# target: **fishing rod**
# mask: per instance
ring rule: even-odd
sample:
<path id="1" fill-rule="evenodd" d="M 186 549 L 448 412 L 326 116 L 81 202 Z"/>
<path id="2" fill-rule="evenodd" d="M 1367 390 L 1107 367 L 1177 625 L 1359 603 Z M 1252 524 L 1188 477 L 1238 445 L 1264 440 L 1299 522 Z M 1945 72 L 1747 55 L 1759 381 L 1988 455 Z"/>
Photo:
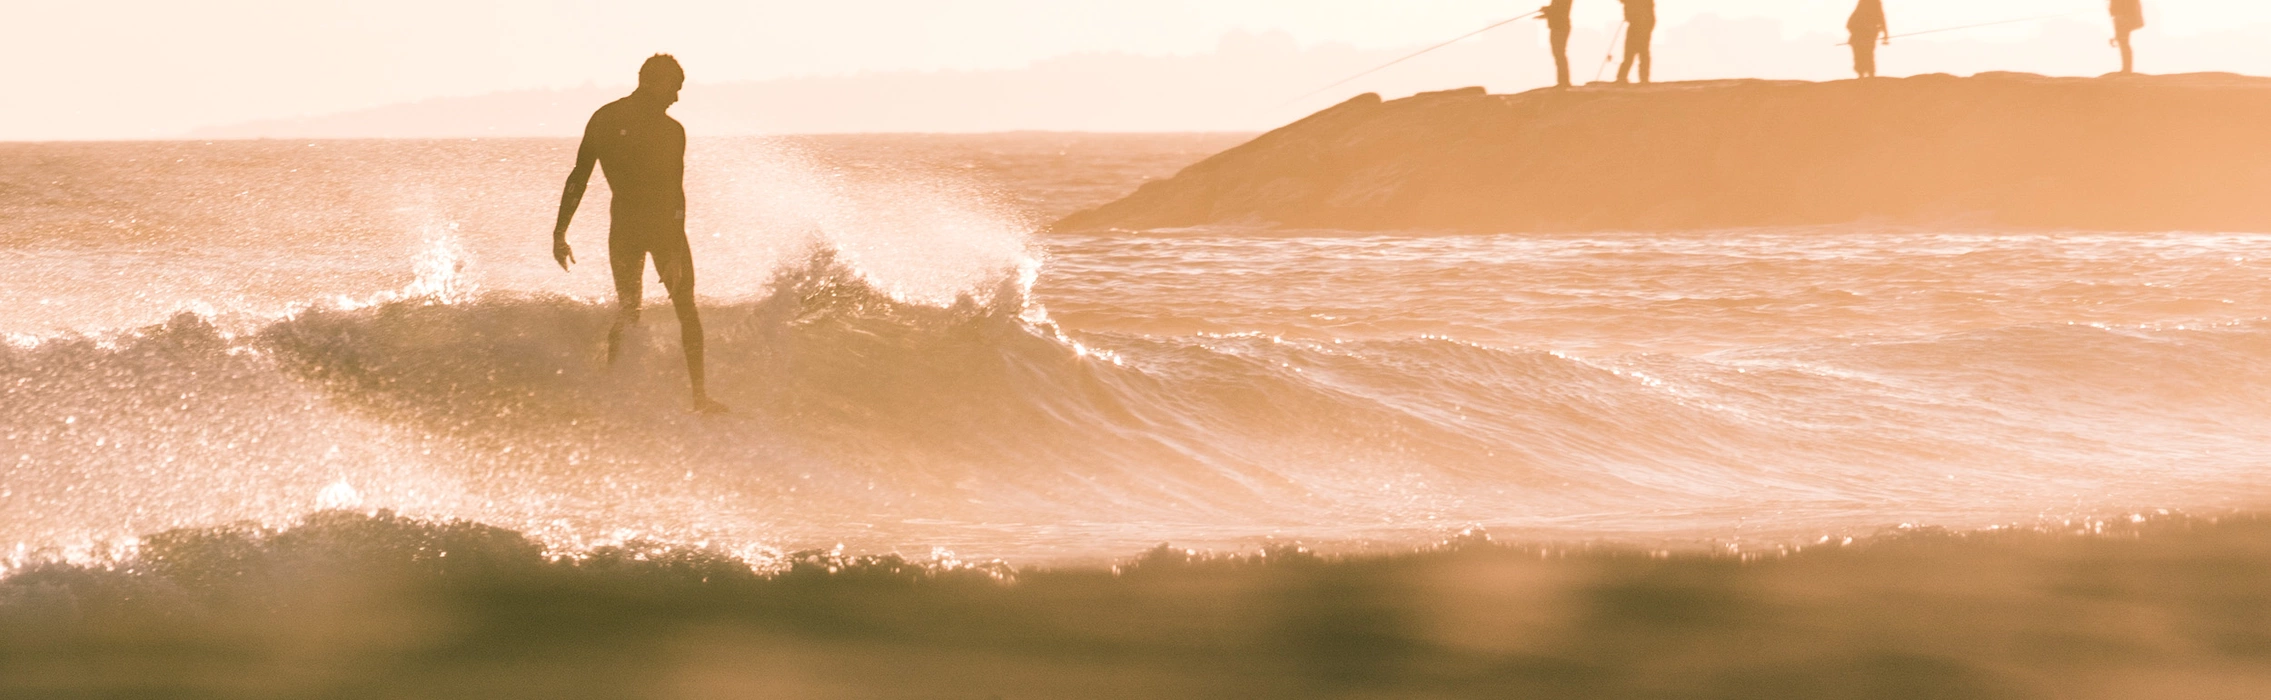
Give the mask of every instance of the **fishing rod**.
<path id="1" fill-rule="evenodd" d="M 1932 34 L 2004 25 L 2047 20 L 2070 16 L 2079 13 L 2075 12 L 2067 12 L 2055 14 L 1985 23 L 1907 33 L 1888 36 L 1886 40 Z M 1838 46 L 1848 46 L 1852 43 L 1850 41 L 1838 44 Z"/>
<path id="2" fill-rule="evenodd" d="M 1281 103 L 1280 107 L 1292 104 L 1412 59 L 1512 23 L 1540 16 L 1545 12 L 1541 9 L 1521 16 L 1495 23 L 1475 31 L 1430 47 L 1344 79 Z"/>
<path id="3" fill-rule="evenodd" d="M 1603 61 L 1597 69 L 1593 82 L 1600 82 L 1604 75 L 1607 66 L 1614 62 L 1617 56 L 1617 51 L 1626 36 L 1625 30 L 1629 25 L 1629 21 L 1622 23 L 1612 35 L 1612 41 L 1605 56 Z"/>

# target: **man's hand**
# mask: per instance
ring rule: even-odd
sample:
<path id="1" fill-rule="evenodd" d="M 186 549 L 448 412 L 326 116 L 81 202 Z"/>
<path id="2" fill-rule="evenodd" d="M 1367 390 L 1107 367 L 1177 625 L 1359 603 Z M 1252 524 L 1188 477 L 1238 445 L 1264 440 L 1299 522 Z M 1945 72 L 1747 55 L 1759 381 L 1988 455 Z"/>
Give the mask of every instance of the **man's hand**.
<path id="1" fill-rule="evenodd" d="M 564 236 L 556 236 L 554 241 L 553 254 L 556 261 L 564 271 L 569 270 L 570 264 L 575 261 L 571 248 Z"/>

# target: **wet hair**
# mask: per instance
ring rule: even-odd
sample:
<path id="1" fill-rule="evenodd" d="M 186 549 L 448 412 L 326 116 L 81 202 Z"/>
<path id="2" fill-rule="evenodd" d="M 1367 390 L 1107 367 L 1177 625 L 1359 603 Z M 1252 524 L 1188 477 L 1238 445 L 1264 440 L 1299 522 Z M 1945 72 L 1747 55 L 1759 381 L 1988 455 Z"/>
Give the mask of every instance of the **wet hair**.
<path id="1" fill-rule="evenodd" d="M 675 58 L 669 54 L 658 53 L 647 59 L 642 65 L 639 71 L 639 86 L 655 86 L 682 85 L 685 79 L 682 68 Z"/>

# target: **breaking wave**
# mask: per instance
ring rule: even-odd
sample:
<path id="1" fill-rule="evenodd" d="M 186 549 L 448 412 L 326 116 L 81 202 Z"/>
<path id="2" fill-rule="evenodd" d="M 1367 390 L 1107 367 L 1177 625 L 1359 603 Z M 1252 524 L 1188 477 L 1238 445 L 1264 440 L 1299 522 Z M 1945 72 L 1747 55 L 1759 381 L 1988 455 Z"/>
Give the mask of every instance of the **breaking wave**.
<path id="1" fill-rule="evenodd" d="M 59 337 L 0 349 L 1 423 L 13 461 L 4 527 L 29 546 L 98 542 L 178 526 L 249 519 L 281 523 L 318 507 L 348 505 L 501 523 L 560 541 L 593 542 L 637 534 L 771 546 L 955 547 L 998 554 L 1103 555 L 1166 539 L 1232 543 L 1274 536 L 1347 541 L 1428 538 L 1472 523 L 1573 536 L 1664 537 L 1797 536 L 1911 520 L 1955 527 L 2190 502 L 2243 473 L 2263 431 L 2271 326 L 2258 322 L 2172 329 L 2037 324 L 1925 337 L 1820 340 L 1700 355 L 1576 356 L 1428 337 L 1315 343 L 1257 334 L 1154 336 L 1064 331 L 1026 296 L 1030 274 L 1005 273 L 997 286 L 941 303 L 902 302 L 824 252 L 776 276 L 770 295 L 706 305 L 713 393 L 738 409 L 722 419 L 687 414 L 674 332 L 639 335 L 618 367 L 599 360 L 609 308 L 563 297 L 491 292 L 425 295 L 315 308 L 232 332 L 197 314 L 111 337 Z M 1777 514 L 1745 532 L 1742 512 Z"/>

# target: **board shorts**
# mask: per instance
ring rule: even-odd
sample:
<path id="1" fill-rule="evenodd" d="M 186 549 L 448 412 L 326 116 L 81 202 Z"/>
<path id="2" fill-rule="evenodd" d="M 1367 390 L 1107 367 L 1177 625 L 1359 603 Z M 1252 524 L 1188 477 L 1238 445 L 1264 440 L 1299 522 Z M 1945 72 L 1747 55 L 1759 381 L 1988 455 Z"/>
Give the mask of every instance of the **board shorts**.
<path id="1" fill-rule="evenodd" d="M 626 312 L 635 315 L 643 297 L 643 275 L 647 259 L 651 256 L 660 281 L 675 304 L 691 303 L 695 276 L 689 244 L 682 222 L 652 222 L 645 225 L 627 226 L 620 222 L 611 230 L 609 241 L 610 262 L 618 295 L 618 302 Z"/>

